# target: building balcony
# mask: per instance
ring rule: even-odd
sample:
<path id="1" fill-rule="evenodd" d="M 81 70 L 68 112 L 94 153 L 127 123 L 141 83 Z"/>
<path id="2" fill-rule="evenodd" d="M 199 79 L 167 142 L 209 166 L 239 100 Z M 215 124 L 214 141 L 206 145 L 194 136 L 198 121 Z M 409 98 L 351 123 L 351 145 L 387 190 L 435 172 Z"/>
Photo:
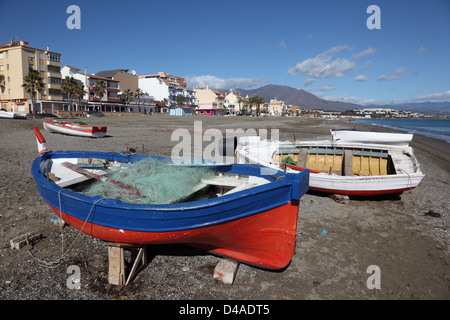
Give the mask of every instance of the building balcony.
<path id="1" fill-rule="evenodd" d="M 47 83 L 47 88 L 50 89 L 61 89 L 61 84 Z"/>
<path id="2" fill-rule="evenodd" d="M 61 67 L 61 62 L 59 61 L 52 61 L 47 59 L 46 61 L 46 65 L 49 66 L 54 66 Z"/>
<path id="3" fill-rule="evenodd" d="M 47 78 L 48 77 L 61 78 L 61 73 L 59 72 L 54 71 L 50 70 L 49 69 L 46 73 Z"/>
<path id="4" fill-rule="evenodd" d="M 120 102 L 120 99 L 118 98 L 108 98 L 107 102 Z"/>

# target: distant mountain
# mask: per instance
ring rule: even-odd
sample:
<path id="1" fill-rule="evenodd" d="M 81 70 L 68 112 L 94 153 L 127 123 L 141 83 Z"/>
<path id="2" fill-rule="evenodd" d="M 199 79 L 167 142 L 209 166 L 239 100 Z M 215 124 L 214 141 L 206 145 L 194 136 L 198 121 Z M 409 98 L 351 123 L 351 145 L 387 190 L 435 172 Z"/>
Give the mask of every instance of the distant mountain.
<path id="1" fill-rule="evenodd" d="M 248 90 L 242 89 L 235 89 L 242 97 L 259 95 L 263 96 L 268 103 L 272 99 L 282 100 L 287 104 L 301 107 L 307 109 L 313 109 L 331 111 L 344 111 L 357 108 L 361 108 L 361 106 L 354 104 L 346 103 L 338 101 L 332 101 L 321 99 L 314 95 L 302 89 L 296 89 L 288 86 L 276 85 L 267 85 L 262 87 Z"/>
<path id="2" fill-rule="evenodd" d="M 272 99 L 283 100 L 285 103 L 307 109 L 314 109 L 328 111 L 342 111 L 365 108 L 391 108 L 404 111 L 418 112 L 424 114 L 432 114 L 439 115 L 450 114 L 450 102 L 426 102 L 408 103 L 384 105 L 375 105 L 365 106 L 337 101 L 332 101 L 318 98 L 318 97 L 302 89 L 296 89 L 288 86 L 278 85 L 267 85 L 262 87 L 248 90 L 242 89 L 235 89 L 242 97 L 259 95 L 263 96 L 268 103 Z"/>

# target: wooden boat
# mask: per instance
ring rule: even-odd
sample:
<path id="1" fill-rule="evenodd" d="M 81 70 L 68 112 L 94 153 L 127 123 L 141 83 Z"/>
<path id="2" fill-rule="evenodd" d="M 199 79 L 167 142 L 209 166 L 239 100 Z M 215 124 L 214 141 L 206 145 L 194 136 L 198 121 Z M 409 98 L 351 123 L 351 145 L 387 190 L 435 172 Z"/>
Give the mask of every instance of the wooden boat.
<path id="1" fill-rule="evenodd" d="M 27 119 L 27 114 L 23 113 L 15 112 L 11 112 L 0 110 L 0 118 L 9 119 Z"/>
<path id="2" fill-rule="evenodd" d="M 376 131 L 364 131 L 353 129 L 354 130 L 342 129 L 331 129 L 332 140 L 336 142 L 345 143 L 379 144 L 386 145 L 409 145 L 413 137 L 413 134 L 403 133 L 380 132 Z"/>
<path id="3" fill-rule="evenodd" d="M 43 120 L 43 125 L 44 129 L 48 131 L 53 132 L 71 135 L 86 137 L 100 138 L 105 136 L 107 131 L 107 127 L 86 126 L 86 125 L 64 121 L 56 120 Z"/>
<path id="4" fill-rule="evenodd" d="M 395 141 L 393 135 L 389 134 L 383 135 L 365 131 L 350 131 L 354 134 L 349 136 L 348 132 L 331 130 L 332 134 L 330 139 L 319 139 L 311 141 L 260 141 L 258 137 L 248 137 L 240 138 L 236 151 L 236 163 L 258 164 L 268 167 L 289 172 L 298 172 L 306 168 L 310 170 L 310 189 L 321 192 L 354 196 L 370 196 L 391 194 L 400 195 L 406 190 L 415 189 L 423 178 L 424 174 L 411 148 L 408 144 L 412 137 L 408 134 L 395 134 Z"/>
<path id="5" fill-rule="evenodd" d="M 116 153 L 69 151 L 52 152 L 47 150 L 44 139 L 37 128 L 35 128 L 39 151 L 38 157 L 34 160 L 31 170 L 40 194 L 56 214 L 68 224 L 91 236 L 105 241 L 130 244 L 158 244 L 181 243 L 200 248 L 216 255 L 231 258 L 251 265 L 269 269 L 282 269 L 287 267 L 293 256 L 296 240 L 299 199 L 308 189 L 309 173 L 307 169 L 299 173 L 286 173 L 279 171 L 266 175 L 260 166 L 241 164 L 217 165 L 207 165 L 215 173 L 214 178 L 201 183 L 217 189 L 219 196 L 202 200 L 188 201 L 187 197 L 165 204 L 142 204 L 128 203 L 115 199 L 92 197 L 73 191 L 74 184 L 87 179 L 93 174 L 104 178 L 112 170 L 150 158 L 171 163 L 169 159 L 137 154 L 129 155 Z M 86 164 L 82 170 L 71 171 L 68 167 L 76 165 L 81 168 L 83 163 Z M 62 165 L 68 161 L 71 165 Z M 91 174 L 85 174 L 88 170 Z"/>

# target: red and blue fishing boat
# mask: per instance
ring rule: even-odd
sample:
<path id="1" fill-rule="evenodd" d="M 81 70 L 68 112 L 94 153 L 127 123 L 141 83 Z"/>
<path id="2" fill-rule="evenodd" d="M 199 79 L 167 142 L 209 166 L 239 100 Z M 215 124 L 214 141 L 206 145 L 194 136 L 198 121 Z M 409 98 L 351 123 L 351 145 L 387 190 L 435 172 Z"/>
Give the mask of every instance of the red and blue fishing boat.
<path id="1" fill-rule="evenodd" d="M 298 173 L 286 173 L 256 165 L 242 164 L 215 164 L 201 165 L 213 171 L 212 177 L 202 180 L 192 192 L 209 187 L 214 187 L 216 196 L 196 201 L 191 194 L 167 203 L 146 204 L 125 202 L 119 199 L 102 196 L 89 196 L 77 191 L 76 187 L 91 180 L 107 180 L 114 185 L 115 181 L 110 176 L 110 171 L 120 171 L 141 161 L 150 159 L 169 164 L 174 171 L 186 165 L 175 165 L 170 159 L 138 154 L 129 154 L 81 151 L 48 151 L 45 145 L 45 140 L 36 127 L 35 130 L 40 153 L 33 162 L 31 170 L 39 193 L 56 215 L 73 227 L 90 236 L 109 242 L 139 245 L 166 244 L 185 244 L 205 250 L 212 254 L 230 258 L 250 265 L 273 270 L 283 269 L 288 266 L 293 256 L 296 242 L 298 214 L 300 198 L 307 192 L 309 185 L 309 174 L 308 169 Z M 125 193 L 138 197 L 145 196 L 143 191 L 133 186 L 122 183 L 117 186 Z"/>

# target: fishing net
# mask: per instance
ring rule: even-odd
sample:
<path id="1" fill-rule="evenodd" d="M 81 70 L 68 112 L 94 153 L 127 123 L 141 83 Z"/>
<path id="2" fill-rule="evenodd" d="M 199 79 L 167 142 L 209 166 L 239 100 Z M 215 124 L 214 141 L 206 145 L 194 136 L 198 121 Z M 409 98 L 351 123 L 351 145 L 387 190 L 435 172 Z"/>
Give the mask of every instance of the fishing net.
<path id="1" fill-rule="evenodd" d="M 103 181 L 97 180 L 85 189 L 78 191 L 88 196 L 97 196 L 118 199 L 124 202 L 146 204 L 153 204 L 174 203 L 185 198 L 199 188 L 202 179 L 210 179 L 214 177 L 214 170 L 207 167 L 199 166 L 178 166 L 172 165 L 151 159 L 146 159 L 135 163 L 116 172 L 107 175 L 107 181 Z M 125 188 L 115 185 L 115 180 L 129 186 L 138 191 L 139 195 Z"/>

